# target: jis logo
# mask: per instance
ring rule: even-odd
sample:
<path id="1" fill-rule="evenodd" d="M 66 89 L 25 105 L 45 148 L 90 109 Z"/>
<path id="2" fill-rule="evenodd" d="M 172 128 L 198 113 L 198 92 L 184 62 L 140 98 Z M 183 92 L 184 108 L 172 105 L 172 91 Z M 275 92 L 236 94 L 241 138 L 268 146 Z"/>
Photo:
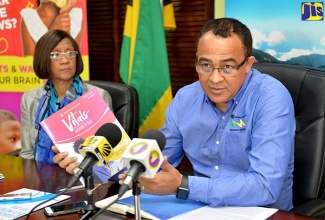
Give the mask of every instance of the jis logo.
<path id="1" fill-rule="evenodd" d="M 323 20 L 324 9 L 323 2 L 302 2 L 301 5 L 301 17 L 302 21 L 316 21 Z"/>

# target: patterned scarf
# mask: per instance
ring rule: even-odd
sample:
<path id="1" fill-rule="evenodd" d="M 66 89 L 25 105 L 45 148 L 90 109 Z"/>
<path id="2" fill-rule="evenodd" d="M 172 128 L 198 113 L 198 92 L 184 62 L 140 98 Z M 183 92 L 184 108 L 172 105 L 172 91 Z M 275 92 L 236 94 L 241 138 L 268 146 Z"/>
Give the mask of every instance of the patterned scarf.
<path id="1" fill-rule="evenodd" d="M 34 149 L 35 160 L 50 163 L 54 165 L 53 158 L 56 153 L 50 148 L 54 145 L 53 143 L 45 131 L 40 124 L 41 120 L 42 121 L 79 97 L 83 94 L 83 84 L 82 80 L 79 76 L 75 76 L 73 82 L 70 87 L 67 91 L 65 96 L 61 102 L 55 91 L 52 81 L 48 80 L 44 87 L 44 90 L 39 102 L 36 114 L 35 127 L 38 131 L 37 136 L 35 140 L 35 151 Z"/>

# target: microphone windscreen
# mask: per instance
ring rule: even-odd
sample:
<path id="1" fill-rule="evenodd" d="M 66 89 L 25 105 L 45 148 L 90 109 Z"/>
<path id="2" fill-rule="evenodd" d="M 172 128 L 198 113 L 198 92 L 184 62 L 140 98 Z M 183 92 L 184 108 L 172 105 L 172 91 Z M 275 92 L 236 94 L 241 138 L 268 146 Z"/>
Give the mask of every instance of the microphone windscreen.
<path id="1" fill-rule="evenodd" d="M 120 129 L 116 124 L 112 123 L 107 123 L 103 125 L 97 130 L 95 136 L 104 136 L 111 145 L 114 148 L 120 141 L 122 137 L 122 134 Z"/>
<path id="2" fill-rule="evenodd" d="M 152 129 L 151 130 L 147 130 L 142 136 L 141 138 L 147 139 L 151 139 L 156 140 L 161 151 L 162 150 L 163 150 L 166 144 L 166 139 L 164 135 L 161 131 Z"/>

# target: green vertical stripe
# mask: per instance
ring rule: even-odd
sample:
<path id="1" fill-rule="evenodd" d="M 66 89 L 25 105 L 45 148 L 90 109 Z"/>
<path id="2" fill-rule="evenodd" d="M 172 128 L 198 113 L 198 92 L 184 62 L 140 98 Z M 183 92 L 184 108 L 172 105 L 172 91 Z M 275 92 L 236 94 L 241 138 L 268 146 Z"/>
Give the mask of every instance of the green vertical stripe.
<path id="1" fill-rule="evenodd" d="M 124 35 L 123 38 L 122 51 L 120 59 L 120 75 L 122 79 L 126 84 L 130 84 L 130 82 L 128 79 L 128 73 L 130 62 L 130 37 L 128 37 Z"/>
<path id="2" fill-rule="evenodd" d="M 130 40 L 124 36 L 121 54 L 121 62 L 120 71 L 122 79 L 127 83 L 135 87 L 139 93 L 140 111 L 140 126 L 153 109 L 157 102 L 162 96 L 163 94 L 170 85 L 170 80 L 165 35 L 163 26 L 161 5 L 159 0 L 140 0 L 140 6 L 138 23 L 137 30 L 135 48 L 134 52 L 133 65 L 131 69 L 131 78 L 130 83 L 126 81 L 127 64 L 129 63 L 130 50 L 128 50 L 130 44 Z"/>

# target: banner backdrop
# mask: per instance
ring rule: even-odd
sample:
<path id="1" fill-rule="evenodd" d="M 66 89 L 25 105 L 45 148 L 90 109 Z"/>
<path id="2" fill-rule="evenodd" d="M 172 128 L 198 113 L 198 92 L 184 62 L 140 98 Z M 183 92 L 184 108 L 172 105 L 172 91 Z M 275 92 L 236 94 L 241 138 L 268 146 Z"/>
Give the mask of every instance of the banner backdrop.
<path id="1" fill-rule="evenodd" d="M 33 48 L 35 43 L 42 35 L 48 31 L 45 25 L 47 14 L 40 16 L 41 7 L 37 4 L 37 0 L 0 0 L 0 109 L 10 110 L 20 121 L 20 102 L 23 92 L 37 87 L 43 85 L 43 80 L 38 79 L 33 70 Z M 78 0 L 76 4 L 69 13 L 70 19 L 70 34 L 76 39 L 79 44 L 84 63 L 84 71 L 81 76 L 85 80 L 89 80 L 88 43 L 87 16 L 87 11 L 86 0 Z M 57 7 L 54 2 L 61 2 L 57 0 L 52 0 L 54 1 L 46 4 L 52 4 L 53 8 Z M 25 26 L 25 31 L 23 30 Z"/>
<path id="2" fill-rule="evenodd" d="M 225 16 L 235 18 L 246 24 L 251 31 L 253 36 L 253 55 L 257 58 L 258 62 L 266 62 L 283 63 L 295 65 L 304 65 L 319 68 L 325 68 L 325 37 L 324 2 L 313 2 L 290 0 L 282 1 L 284 0 L 259 1 L 261 0 L 240 1 L 236 0 L 225 0 Z"/>

